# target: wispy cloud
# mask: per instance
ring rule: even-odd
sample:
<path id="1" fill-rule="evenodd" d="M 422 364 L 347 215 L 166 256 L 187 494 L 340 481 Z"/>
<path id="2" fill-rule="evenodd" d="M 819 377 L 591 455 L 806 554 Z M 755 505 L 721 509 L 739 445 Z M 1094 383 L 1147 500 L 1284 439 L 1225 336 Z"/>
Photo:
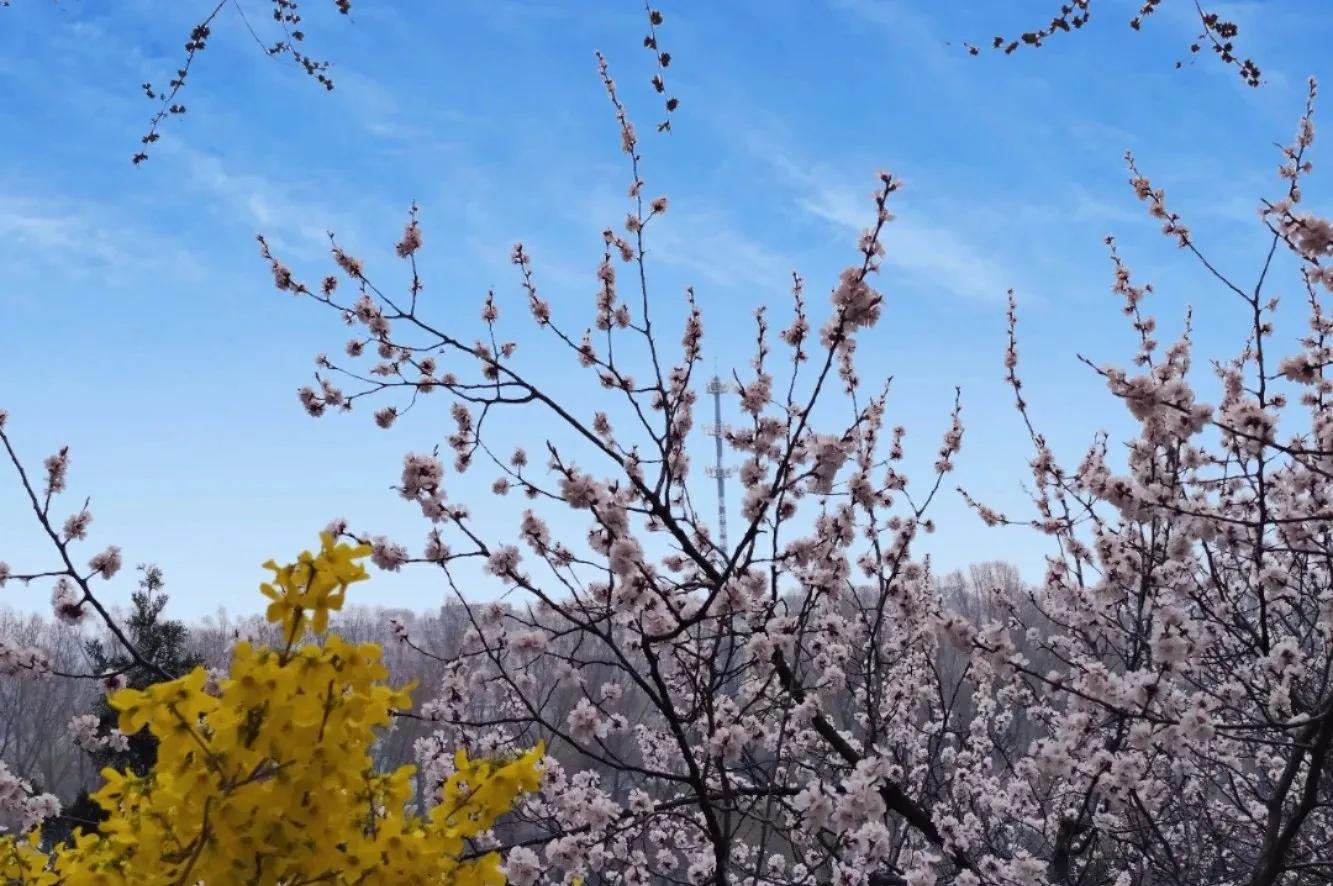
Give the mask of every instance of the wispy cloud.
<path id="1" fill-rule="evenodd" d="M 184 272 L 189 266 L 188 257 L 173 238 L 142 229 L 133 223 L 127 223 L 123 213 L 110 206 L 86 199 L 77 201 L 64 196 L 46 194 L 39 196 L 0 196 L 0 257 L 21 276 L 42 277 L 49 269 L 58 268 L 62 276 L 80 281 L 95 280 L 106 285 L 129 282 L 146 274 L 165 271 Z"/>
<path id="2" fill-rule="evenodd" d="M 127 261 L 129 256 L 122 244 L 115 242 L 112 230 L 97 224 L 88 211 L 60 205 L 50 200 L 18 197 L 0 197 L 0 238 L 25 252 L 41 254 L 73 254 L 90 263 L 118 265 Z"/>
<path id="3" fill-rule="evenodd" d="M 907 273 L 916 284 L 939 289 L 957 297 L 989 301 L 1002 299 L 1009 288 L 1018 284 L 1023 276 L 982 246 L 969 239 L 951 220 L 963 217 L 961 210 L 953 211 L 940 204 L 934 204 L 935 218 L 918 206 L 900 203 L 897 217 L 886 234 L 886 263 Z M 778 177 L 792 190 L 794 204 L 807 214 L 850 232 L 863 230 L 874 219 L 869 178 L 864 187 L 854 187 L 847 178 L 822 167 L 801 165 L 784 155 L 769 151 L 768 158 Z"/>
<path id="4" fill-rule="evenodd" d="M 407 106 L 399 93 L 361 72 L 343 65 L 337 73 L 337 100 L 341 103 L 340 112 L 371 135 L 385 143 L 383 150 L 400 154 L 417 154 L 462 150 L 464 142 L 452 135 L 471 131 L 485 123 L 484 119 L 470 116 L 454 109 L 432 106 Z"/>
<path id="5" fill-rule="evenodd" d="M 674 196 L 667 214 L 651 221 L 646 243 L 648 260 L 678 270 L 690 284 L 704 284 L 727 289 L 750 286 L 765 280 L 781 285 L 791 272 L 791 258 L 778 252 L 736 215 L 734 205 L 706 192 L 691 191 L 686 195 Z M 634 202 L 606 184 L 624 179 L 624 172 L 611 163 L 590 166 L 589 180 L 598 179 L 598 186 L 577 193 L 565 183 L 552 183 L 550 198 L 584 243 L 601 242 L 595 235 L 608 227 L 620 229 Z M 570 281 L 586 288 L 592 277 L 597 252 L 585 251 L 579 263 L 564 263 Z"/>
<path id="6" fill-rule="evenodd" d="M 1106 224 L 1131 224 L 1141 222 L 1147 215 L 1137 204 L 1127 186 L 1118 197 L 1105 197 L 1081 186 L 1075 186 L 1071 189 L 1070 210 L 1070 218 L 1077 220 L 1095 221 Z"/>
<path id="7" fill-rule="evenodd" d="M 918 61 L 928 63 L 937 68 L 962 52 L 961 46 L 951 47 L 937 32 L 933 24 L 921 11 L 921 7 L 894 0 L 833 0 L 832 4 L 835 8 L 879 29 L 899 48 L 909 49 Z"/>
<path id="8" fill-rule="evenodd" d="M 1067 131 L 1083 149 L 1100 153 L 1118 153 L 1134 148 L 1138 141 L 1134 134 L 1123 128 L 1099 120 L 1089 119 L 1080 119 L 1071 123 Z"/>
<path id="9" fill-rule="evenodd" d="M 790 261 L 735 227 L 732 221 L 716 210 L 705 208 L 674 212 L 674 217 L 653 232 L 651 257 L 697 275 L 701 281 L 724 287 L 752 285 L 765 280 L 780 284 L 790 272 L 788 265 Z"/>
<path id="10" fill-rule="evenodd" d="M 297 179 L 280 180 L 260 173 L 242 169 L 216 155 L 185 147 L 168 147 L 168 151 L 178 157 L 183 164 L 188 185 L 207 198 L 234 223 L 266 235 L 275 246 L 297 257 L 308 258 L 326 253 L 328 231 L 336 231 L 345 242 L 364 241 L 370 232 L 362 213 L 351 212 L 345 204 L 336 206 L 326 198 L 315 196 L 315 184 Z"/>

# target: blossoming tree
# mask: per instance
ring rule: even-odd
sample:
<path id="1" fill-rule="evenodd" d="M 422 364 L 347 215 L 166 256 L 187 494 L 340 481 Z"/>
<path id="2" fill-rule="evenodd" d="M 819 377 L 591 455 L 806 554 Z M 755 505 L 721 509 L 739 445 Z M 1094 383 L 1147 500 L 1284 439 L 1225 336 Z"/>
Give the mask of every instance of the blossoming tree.
<path id="1" fill-rule="evenodd" d="M 1161 347 L 1140 285 L 1109 241 L 1115 289 L 1141 341 L 1131 367 L 1093 366 L 1138 425 L 1122 456 L 1100 435 L 1075 469 L 1063 465 L 1030 419 L 1019 371 L 1014 302 L 1005 371 L 1034 447 L 1032 516 L 1012 517 L 972 500 L 985 522 L 1026 526 L 1051 540 L 1046 576 L 1037 589 L 997 587 L 978 618 L 946 605 L 913 548 L 961 448 L 964 424 L 956 401 L 929 476 L 910 481 L 901 468 L 905 429 L 890 425 L 887 389 L 865 390 L 854 352 L 889 307 L 876 287 L 897 179 L 882 173 L 851 262 L 816 313 L 795 276 L 790 316 L 775 336 L 765 311 L 757 312 L 752 365 L 736 379 L 742 422 L 724 432 L 745 490 L 740 531 L 724 549 L 692 496 L 690 446 L 703 343 L 702 315 L 689 295 L 681 325 L 662 320 L 644 245 L 669 202 L 647 192 L 638 137 L 603 62 L 602 73 L 630 170 L 628 218 L 605 231 L 590 324 L 570 325 L 544 297 L 533 257 L 519 244 L 511 257 L 535 334 L 549 336 L 595 392 L 573 401 L 550 392 L 551 365 L 525 366 L 499 298 L 488 292 L 474 330 L 455 313 L 436 320 L 414 261 L 424 241 L 414 212 L 396 249 L 409 268 L 405 295 L 389 295 L 336 239 L 331 252 L 341 273 L 309 287 L 259 239 L 278 288 L 333 310 L 356 331 L 337 360 L 321 354 L 315 386 L 300 389 L 300 402 L 314 416 L 377 399 L 374 421 L 386 428 L 433 398 L 451 400 L 453 471 L 486 471 L 497 495 L 522 494 L 510 531 L 498 531 L 446 495 L 446 466 L 437 453 L 406 455 L 398 490 L 431 524 L 420 553 L 336 523 L 329 530 L 371 544 L 375 563 L 393 571 L 414 562 L 435 568 L 470 613 L 472 628 L 422 715 L 439 722 L 438 736 L 419 745 L 422 766 L 443 780 L 453 744 L 497 754 L 546 740 L 552 756 L 541 792 L 522 802 L 506 842 L 509 877 L 518 884 L 592 877 L 604 882 L 1075 884 L 1320 884 L 1333 877 L 1333 632 L 1330 350 L 1323 300 L 1333 287 L 1333 223 L 1300 210 L 1314 100 L 1283 160 L 1284 195 L 1261 208 L 1268 257 L 1250 282 L 1219 270 L 1130 158 L 1131 185 L 1169 235 L 1239 304 L 1248 330 L 1234 359 L 1214 367 L 1220 401 L 1202 402 L 1189 334 Z M 1310 329 L 1277 357 L 1271 280 L 1284 255 L 1296 260 Z M 508 602 L 480 604 L 458 578 L 468 562 L 483 562 Z M 505 409 L 534 414 L 505 440 L 491 431 Z"/>

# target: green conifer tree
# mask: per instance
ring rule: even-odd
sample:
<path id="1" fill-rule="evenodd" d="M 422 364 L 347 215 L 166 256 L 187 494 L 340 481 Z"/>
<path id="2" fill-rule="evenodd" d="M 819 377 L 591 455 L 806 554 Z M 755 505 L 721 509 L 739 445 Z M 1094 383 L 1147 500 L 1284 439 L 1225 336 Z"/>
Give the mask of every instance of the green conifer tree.
<path id="1" fill-rule="evenodd" d="M 144 661 L 172 675 L 183 674 L 203 662 L 188 650 L 189 630 L 182 622 L 162 617 L 168 599 L 161 570 L 153 564 L 138 566 L 141 576 L 138 589 L 131 596 L 131 612 L 125 623 L 127 634 Z M 106 675 L 106 680 L 120 682 L 131 688 L 142 689 L 162 679 L 151 668 L 135 662 L 124 650 L 107 644 L 101 638 L 86 641 L 85 647 L 93 672 Z M 104 746 L 89 752 L 98 770 L 109 767 L 142 775 L 151 771 L 157 756 L 157 740 L 147 730 L 126 737 L 129 745 L 123 750 Z M 51 841 L 69 840 L 79 831 L 95 830 L 105 815 L 83 790 L 75 801 L 56 818 L 48 821 L 44 834 Z M 99 718 L 98 734 L 105 735 L 117 726 L 117 716 L 102 695 L 92 713 Z"/>

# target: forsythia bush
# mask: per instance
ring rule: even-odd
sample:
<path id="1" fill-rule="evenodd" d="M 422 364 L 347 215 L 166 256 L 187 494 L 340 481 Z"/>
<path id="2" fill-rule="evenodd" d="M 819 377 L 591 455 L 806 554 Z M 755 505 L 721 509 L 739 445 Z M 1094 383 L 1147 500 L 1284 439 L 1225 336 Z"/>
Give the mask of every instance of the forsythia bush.
<path id="1" fill-rule="evenodd" d="M 259 648 L 244 642 L 235 647 L 229 676 L 217 680 L 201 667 L 178 679 L 137 690 L 120 690 L 109 698 L 127 735 L 146 727 L 161 740 L 156 766 L 145 778 L 105 769 L 105 786 L 93 797 L 110 816 L 98 833 L 79 834 L 74 843 L 44 853 L 37 834 L 0 839 L 0 871 L 10 884 L 133 884 L 139 886 L 249 884 L 504 884 L 498 853 L 465 859 L 466 840 L 490 828 L 522 792 L 539 788 L 541 747 L 508 761 L 471 760 L 460 750 L 438 806 L 426 817 L 407 812 L 414 766 L 377 773 L 369 753 L 377 730 L 391 723 L 392 711 L 409 708 L 409 688 L 391 689 L 377 644 L 351 644 L 332 634 L 318 644 L 297 645 L 307 627 L 322 634 L 330 611 L 341 608 L 348 585 L 368 577 L 357 559 L 370 554 L 370 547 L 338 544 L 326 533 L 319 554 L 303 553 L 294 565 L 264 564 L 275 572 L 274 581 L 261 587 L 270 600 L 268 619 L 283 626 L 283 649 Z"/>

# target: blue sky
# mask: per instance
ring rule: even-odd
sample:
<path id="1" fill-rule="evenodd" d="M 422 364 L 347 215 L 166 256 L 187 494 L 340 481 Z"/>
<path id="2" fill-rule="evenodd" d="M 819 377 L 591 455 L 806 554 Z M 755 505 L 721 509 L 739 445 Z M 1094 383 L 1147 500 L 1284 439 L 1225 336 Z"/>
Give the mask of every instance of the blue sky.
<path id="1" fill-rule="evenodd" d="M 326 229 L 390 286 L 403 283 L 392 249 L 411 201 L 421 203 L 427 300 L 472 319 L 490 286 L 510 313 L 523 304 L 507 251 L 516 239 L 529 245 L 545 294 L 580 329 L 590 315 L 602 229 L 623 219 L 626 172 L 592 53 L 603 50 L 645 137 L 660 116 L 642 40 L 642 10 L 631 3 L 358 1 L 349 19 L 307 0 L 310 52 L 332 60 L 336 91 L 326 95 L 288 62 L 266 59 L 229 6 L 182 96 L 188 107 L 140 169 L 128 163 L 152 108 L 137 87 L 170 74 L 197 2 L 24 2 L 0 11 L 0 262 L 0 404 L 30 465 L 65 442 L 72 450 L 71 510 L 90 495 L 95 518 L 89 552 L 117 542 L 130 562 L 159 562 L 181 617 L 258 609 L 259 562 L 303 548 L 332 516 L 419 545 L 421 517 L 390 492 L 404 452 L 426 450 L 448 434 L 445 411 L 420 411 L 385 434 L 362 413 L 310 421 L 293 396 L 309 379 L 317 351 L 337 351 L 346 336 L 334 317 L 273 290 L 252 238 L 261 230 L 306 280 L 326 272 Z M 1174 70 L 1195 30 L 1184 3 L 1170 3 L 1136 36 L 1125 24 L 1137 3 L 1107 2 L 1087 31 L 1012 57 L 967 57 L 957 44 L 1046 20 L 1048 0 L 977 4 L 842 0 L 753 4 L 666 3 L 662 43 L 675 56 L 668 82 L 681 101 L 671 136 L 644 138 L 649 191 L 671 196 L 650 260 L 661 305 L 693 283 L 706 314 L 710 359 L 743 369 L 756 303 L 784 316 L 790 271 L 801 270 L 817 312 L 866 219 L 876 170 L 887 168 L 907 181 L 886 239 L 885 318 L 860 344 L 866 381 L 894 375 L 891 417 L 925 464 L 944 430 L 954 385 L 962 385 L 967 435 L 955 482 L 1018 514 L 1028 448 L 1001 377 L 1004 291 L 1012 286 L 1022 302 L 1022 363 L 1035 416 L 1069 463 L 1098 429 L 1125 430 L 1112 399 L 1076 358 L 1126 359 L 1134 341 L 1118 312 L 1102 238 L 1114 231 L 1129 265 L 1160 290 L 1153 307 L 1172 337 L 1187 304 L 1195 306 L 1201 351 L 1225 357 L 1245 322 L 1242 312 L 1161 236 L 1127 187 L 1122 152 L 1130 148 L 1212 255 L 1243 279 L 1252 278 L 1263 246 L 1254 207 L 1277 191 L 1275 142 L 1291 139 L 1309 74 L 1331 83 L 1333 24 L 1314 1 L 1214 4 L 1241 24 L 1243 48 L 1265 68 L 1266 86 L 1253 91 L 1211 58 Z M 1037 576 L 1044 542 L 1020 530 L 986 530 L 951 493 L 940 501 L 928 549 L 941 569 L 1002 557 Z M 23 569 L 46 563 L 9 471 L 0 473 L 0 557 Z M 443 599 L 437 577 L 421 571 L 379 576 L 360 602 L 426 609 Z M 455 487 L 498 537 L 511 533 L 518 507 L 493 508 L 479 480 Z M 9 585 L 3 602 L 44 609 L 50 589 Z M 266 3 L 239 0 L 262 32 Z M 1317 173 L 1306 193 L 1315 205 L 1330 189 Z M 107 593 L 122 601 L 134 583 L 127 572 Z M 556 372 L 556 389 L 586 390 Z"/>

